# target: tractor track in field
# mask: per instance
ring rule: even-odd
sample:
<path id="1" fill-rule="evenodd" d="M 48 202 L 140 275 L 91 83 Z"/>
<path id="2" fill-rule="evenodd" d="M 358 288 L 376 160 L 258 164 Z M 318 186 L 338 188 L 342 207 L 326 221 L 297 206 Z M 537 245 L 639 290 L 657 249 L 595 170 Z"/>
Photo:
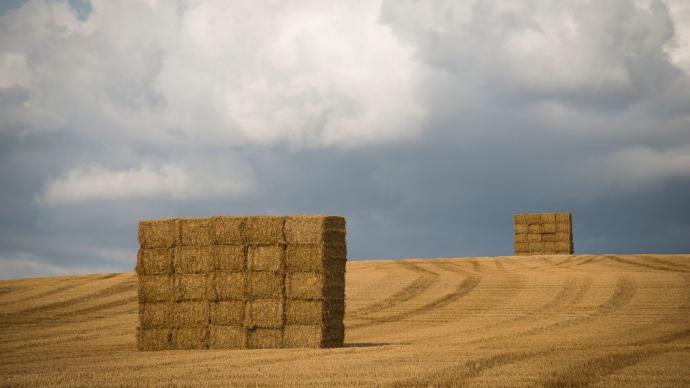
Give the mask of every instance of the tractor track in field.
<path id="1" fill-rule="evenodd" d="M 347 317 L 358 318 L 362 316 L 385 309 L 389 309 L 405 302 L 421 294 L 438 282 L 439 275 L 420 266 L 414 263 L 406 262 L 397 262 L 397 264 L 407 269 L 420 274 L 417 278 L 394 294 L 382 300 L 362 307 L 351 312 L 347 312 Z"/>
<path id="2" fill-rule="evenodd" d="M 606 256 L 607 259 L 617 263 L 625 264 L 625 265 L 638 267 L 656 271 L 664 271 L 682 273 L 690 273 L 690 269 L 686 270 L 682 269 L 677 269 L 671 268 L 664 266 L 645 263 L 641 263 L 619 257 L 608 255 L 610 256 Z"/>

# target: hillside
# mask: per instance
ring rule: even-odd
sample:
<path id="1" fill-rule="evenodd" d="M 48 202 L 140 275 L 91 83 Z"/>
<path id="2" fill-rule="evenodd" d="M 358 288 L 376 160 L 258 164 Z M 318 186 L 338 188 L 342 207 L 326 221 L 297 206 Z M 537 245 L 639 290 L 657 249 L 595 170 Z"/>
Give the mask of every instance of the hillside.
<path id="1" fill-rule="evenodd" d="M 580 255 L 560 256 L 358 261 L 347 263 L 346 348 L 322 350 L 311 349 L 136 352 L 134 331 L 137 325 L 137 287 L 134 273 L 119 273 L 0 281 L 0 385 L 186 385 L 191 384 L 240 385 L 391 385 L 395 386 L 444 385 L 495 385 L 690 386 L 690 255 Z"/>

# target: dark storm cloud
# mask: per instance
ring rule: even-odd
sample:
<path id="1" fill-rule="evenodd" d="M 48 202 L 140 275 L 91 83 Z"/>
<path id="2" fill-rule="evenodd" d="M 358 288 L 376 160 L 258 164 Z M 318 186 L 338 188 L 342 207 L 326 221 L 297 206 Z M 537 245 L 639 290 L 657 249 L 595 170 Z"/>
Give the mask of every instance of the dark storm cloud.
<path id="1" fill-rule="evenodd" d="M 351 5 L 303 2 L 292 8 L 241 7 L 222 1 L 188 3 L 32 2 L 6 9 L 0 21 L 0 182 L 0 268 L 4 277 L 57 273 L 130 270 L 134 264 L 136 221 L 142 218 L 236 214 L 315 212 L 344 214 L 348 219 L 350 258 L 506 255 L 512 252 L 511 216 L 514 212 L 568 210 L 574 213 L 575 249 L 579 252 L 688 252 L 690 227 L 690 96 L 687 35 L 688 12 L 680 2 L 492 2 L 421 3 L 400 1 Z M 235 18 L 236 23 L 211 23 L 216 18 Z"/>

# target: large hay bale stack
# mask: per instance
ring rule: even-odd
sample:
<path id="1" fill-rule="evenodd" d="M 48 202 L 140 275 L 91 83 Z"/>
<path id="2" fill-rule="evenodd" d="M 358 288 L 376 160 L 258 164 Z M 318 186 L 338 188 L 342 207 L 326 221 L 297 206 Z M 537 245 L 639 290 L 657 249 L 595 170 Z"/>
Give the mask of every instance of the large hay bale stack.
<path id="1" fill-rule="evenodd" d="M 514 228 L 514 249 L 516 255 L 541 255 L 564 254 L 574 254 L 574 248 L 572 230 L 572 217 L 570 213 L 565 212 L 555 213 L 552 212 L 548 213 L 536 213 L 518 214 L 513 216 Z"/>
<path id="2" fill-rule="evenodd" d="M 292 216 L 263 216 L 237 217 L 231 216 L 141 221 L 138 228 L 139 250 L 136 269 L 139 279 L 139 322 L 137 344 L 139 350 L 310 347 L 342 347 L 344 336 L 344 281 L 346 257 L 346 225 L 344 217 L 316 215 L 296 215 Z"/>

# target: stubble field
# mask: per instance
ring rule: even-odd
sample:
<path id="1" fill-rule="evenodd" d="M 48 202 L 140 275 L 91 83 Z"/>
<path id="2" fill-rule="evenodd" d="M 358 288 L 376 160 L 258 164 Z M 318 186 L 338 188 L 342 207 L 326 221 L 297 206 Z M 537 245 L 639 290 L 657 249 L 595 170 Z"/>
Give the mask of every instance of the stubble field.
<path id="1" fill-rule="evenodd" d="M 306 386 L 310 385 L 465 386 L 690 386 L 690 255 L 580 255 L 416 260 L 387 260 L 348 262 L 346 280 L 346 347 L 331 349 L 229 350 L 138 352 L 134 343 L 137 323 L 137 286 L 135 273 L 122 273 L 0 281 L 0 386 L 78 385 L 82 386 L 139 385 Z"/>

